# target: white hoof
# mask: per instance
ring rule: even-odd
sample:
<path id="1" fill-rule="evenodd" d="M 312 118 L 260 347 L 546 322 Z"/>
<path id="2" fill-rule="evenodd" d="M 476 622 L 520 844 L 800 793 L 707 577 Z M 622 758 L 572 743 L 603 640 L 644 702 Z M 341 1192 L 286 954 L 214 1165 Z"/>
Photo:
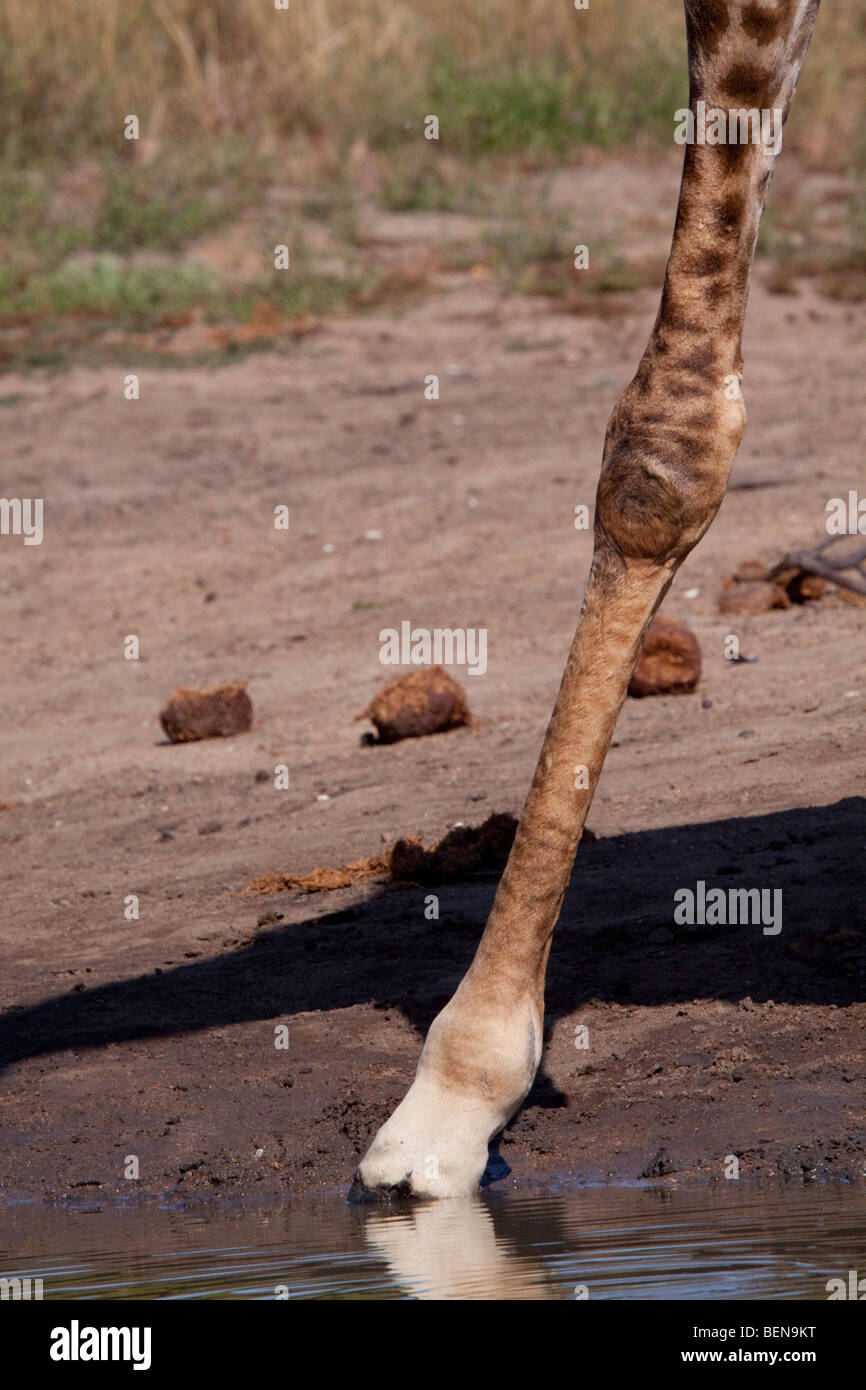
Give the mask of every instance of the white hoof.
<path id="1" fill-rule="evenodd" d="M 487 1163 L 489 1142 L 502 1129 L 528 1093 L 541 1055 L 541 1020 L 529 1001 L 521 1000 L 509 1011 L 504 1025 L 496 1018 L 482 1018 L 464 983 L 431 1026 L 414 1081 L 403 1101 L 377 1134 L 356 1173 L 350 1198 L 357 1201 L 404 1196 L 431 1197 L 466 1197 L 476 1192 Z"/>
<path id="2" fill-rule="evenodd" d="M 357 1171 L 350 1196 L 354 1201 L 405 1196 L 428 1197 L 466 1197 L 476 1192 L 487 1163 L 489 1141 L 505 1121 L 498 1114 L 474 1099 L 445 1093 L 434 1082 L 419 1075 L 398 1107 L 379 1131 Z"/>

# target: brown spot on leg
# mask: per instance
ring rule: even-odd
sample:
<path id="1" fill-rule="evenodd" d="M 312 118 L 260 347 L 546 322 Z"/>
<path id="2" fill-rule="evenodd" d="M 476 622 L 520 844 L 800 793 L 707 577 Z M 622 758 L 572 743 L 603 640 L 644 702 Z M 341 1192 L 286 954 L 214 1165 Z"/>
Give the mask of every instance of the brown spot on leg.
<path id="1" fill-rule="evenodd" d="M 728 143 L 710 147 L 722 164 L 725 177 L 735 174 L 746 159 L 749 152 L 749 145 L 737 143 L 731 144 Z"/>
<path id="2" fill-rule="evenodd" d="M 666 330 L 674 332 L 682 332 L 701 331 L 702 325 L 698 323 L 694 323 L 687 315 L 686 309 L 678 304 L 670 288 L 670 282 L 667 280 L 663 292 L 660 313 L 660 321 Z"/>
<path id="3" fill-rule="evenodd" d="M 714 428 L 716 421 L 715 413 L 711 411 L 706 411 L 688 418 L 684 420 L 683 424 L 687 429 L 698 432 L 709 431 Z"/>
<path id="4" fill-rule="evenodd" d="M 724 257 L 717 250 L 699 250 L 690 256 L 682 267 L 684 273 L 699 277 L 715 275 L 724 267 Z"/>
<path id="5" fill-rule="evenodd" d="M 663 316 L 666 326 L 672 330 L 682 333 L 697 333 L 703 330 L 702 322 L 696 322 L 686 316 L 686 314 L 672 305 Z"/>
<path id="6" fill-rule="evenodd" d="M 721 90 L 734 100 L 745 102 L 755 106 L 760 106 L 767 95 L 770 78 L 770 70 L 762 66 L 746 62 L 735 62 L 722 79 Z"/>
<path id="7" fill-rule="evenodd" d="M 730 18 L 727 0 L 687 0 L 686 13 L 690 38 L 704 58 L 712 57 L 718 48 L 722 38 L 729 26 Z"/>
<path id="8" fill-rule="evenodd" d="M 740 192 L 731 192 L 724 197 L 716 209 L 717 226 L 723 234 L 737 233 L 741 224 L 745 210 L 745 196 Z"/>
<path id="9" fill-rule="evenodd" d="M 678 399 L 691 399 L 694 394 L 694 386 L 682 377 L 673 377 L 668 380 L 666 387 L 667 393 L 671 398 Z"/>
<path id="10" fill-rule="evenodd" d="M 743 31 L 760 46 L 765 46 L 773 40 L 788 17 L 790 7 L 786 4 L 772 12 L 757 4 L 751 4 L 744 7 L 741 19 Z"/>
<path id="11" fill-rule="evenodd" d="M 716 367 L 717 353 L 715 346 L 708 342 L 692 349 L 685 357 L 681 358 L 677 365 L 685 370 L 702 375 L 708 374 Z"/>

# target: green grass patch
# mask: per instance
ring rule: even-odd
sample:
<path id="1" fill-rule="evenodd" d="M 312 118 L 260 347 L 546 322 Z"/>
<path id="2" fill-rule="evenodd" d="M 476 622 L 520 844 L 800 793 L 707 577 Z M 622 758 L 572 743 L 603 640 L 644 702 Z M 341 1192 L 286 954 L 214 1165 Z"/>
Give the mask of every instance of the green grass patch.
<path id="1" fill-rule="evenodd" d="M 487 201 L 485 192 L 474 170 L 443 159 L 435 143 L 430 141 L 429 146 L 409 152 L 396 151 L 389 161 L 378 200 L 383 207 L 393 211 L 435 211 L 472 213 L 480 211 Z"/>
<path id="2" fill-rule="evenodd" d="M 566 156 L 575 145 L 590 144 L 607 149 L 626 144 L 668 146 L 672 138 L 674 110 L 687 101 L 687 87 L 680 55 L 648 45 L 639 70 L 628 82 L 618 83 L 613 73 L 588 65 L 581 71 L 551 62 L 517 63 L 487 69 L 467 66 L 447 49 L 432 71 L 427 111 L 439 115 L 441 148 L 470 160 L 493 155 Z"/>
<path id="3" fill-rule="evenodd" d="M 206 268 L 180 263 L 163 266 L 133 266 L 108 253 L 84 264 L 71 263 L 27 277 L 23 284 L 13 271 L 0 271 L 0 324 L 25 319 L 87 318 L 118 321 L 121 325 L 141 329 L 157 327 L 195 313 L 213 321 L 226 320 L 239 324 L 255 322 L 265 304 L 272 315 L 286 319 L 336 312 L 372 291 L 371 277 L 358 275 L 341 280 L 309 273 L 293 277 L 275 274 L 242 287 L 227 284 Z"/>
<path id="4" fill-rule="evenodd" d="M 3 283 L 7 276 L 0 272 L 0 291 L 4 318 L 28 316 L 43 317 L 84 316 L 110 318 L 118 317 L 138 323 L 149 324 L 185 313 L 200 305 L 207 305 L 216 299 L 217 288 L 212 276 L 200 268 L 180 265 L 175 267 L 139 268 L 126 266 L 107 253 L 86 264 L 69 263 L 28 277 L 23 284 Z"/>

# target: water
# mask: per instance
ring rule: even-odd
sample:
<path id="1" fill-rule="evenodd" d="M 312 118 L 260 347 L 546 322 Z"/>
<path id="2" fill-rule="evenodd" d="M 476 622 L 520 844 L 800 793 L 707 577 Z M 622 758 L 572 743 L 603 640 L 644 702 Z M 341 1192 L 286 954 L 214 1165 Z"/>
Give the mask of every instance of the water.
<path id="1" fill-rule="evenodd" d="M 733 1181 L 708 1192 L 656 1188 L 586 1188 L 559 1193 L 491 1193 L 473 1200 L 408 1205 L 395 1209 L 349 1207 L 338 1195 L 263 1204 L 96 1205 L 85 1208 L 23 1204 L 0 1209 L 0 1274 L 43 1278 L 44 1299 L 273 1299 L 277 1297 L 329 1299 L 575 1299 L 584 1288 L 590 1298 L 675 1299 L 827 1299 L 826 1280 L 857 1270 L 866 1277 L 866 1192 L 862 1187 L 746 1188 Z"/>

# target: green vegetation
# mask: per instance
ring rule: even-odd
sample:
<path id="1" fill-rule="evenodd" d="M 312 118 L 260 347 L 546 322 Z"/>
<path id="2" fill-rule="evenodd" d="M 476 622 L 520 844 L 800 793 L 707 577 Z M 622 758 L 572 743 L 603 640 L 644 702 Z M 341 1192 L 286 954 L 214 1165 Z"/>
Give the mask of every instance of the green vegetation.
<path id="1" fill-rule="evenodd" d="M 433 0 L 421 7 L 407 0 L 341 0 L 279 12 L 263 0 L 54 0 L 47 10 L 27 0 L 0 0 L 0 361 L 18 354 L 10 339 L 23 327 L 76 319 L 85 335 L 107 322 L 142 331 L 189 321 L 245 326 L 262 322 L 273 339 L 283 321 L 363 307 L 420 290 L 434 272 L 481 267 L 514 291 L 572 297 L 577 286 L 571 264 L 572 228 L 528 182 L 593 152 L 670 150 L 672 112 L 686 101 L 685 45 L 680 0 L 609 0 L 583 13 L 545 0 L 504 0 L 494 7 Z M 861 297 L 866 285 L 866 125 L 863 118 L 866 12 L 861 0 L 838 0 L 821 13 L 784 146 L 811 166 L 853 175 L 858 182 L 844 248 L 827 246 L 802 209 L 771 209 L 760 246 L 777 261 L 780 290 L 802 273 L 821 273 L 827 292 Z M 384 259 L 365 229 L 375 211 L 471 214 L 485 224 L 478 234 L 441 239 L 427 260 L 402 268 Z M 580 293 L 604 296 L 657 280 L 659 267 L 597 242 Z M 273 271 L 273 247 L 291 245 L 292 274 Z M 124 140 L 124 121 L 132 113 L 140 120 L 140 140 Z M 425 117 L 439 117 L 439 141 L 424 140 Z"/>

